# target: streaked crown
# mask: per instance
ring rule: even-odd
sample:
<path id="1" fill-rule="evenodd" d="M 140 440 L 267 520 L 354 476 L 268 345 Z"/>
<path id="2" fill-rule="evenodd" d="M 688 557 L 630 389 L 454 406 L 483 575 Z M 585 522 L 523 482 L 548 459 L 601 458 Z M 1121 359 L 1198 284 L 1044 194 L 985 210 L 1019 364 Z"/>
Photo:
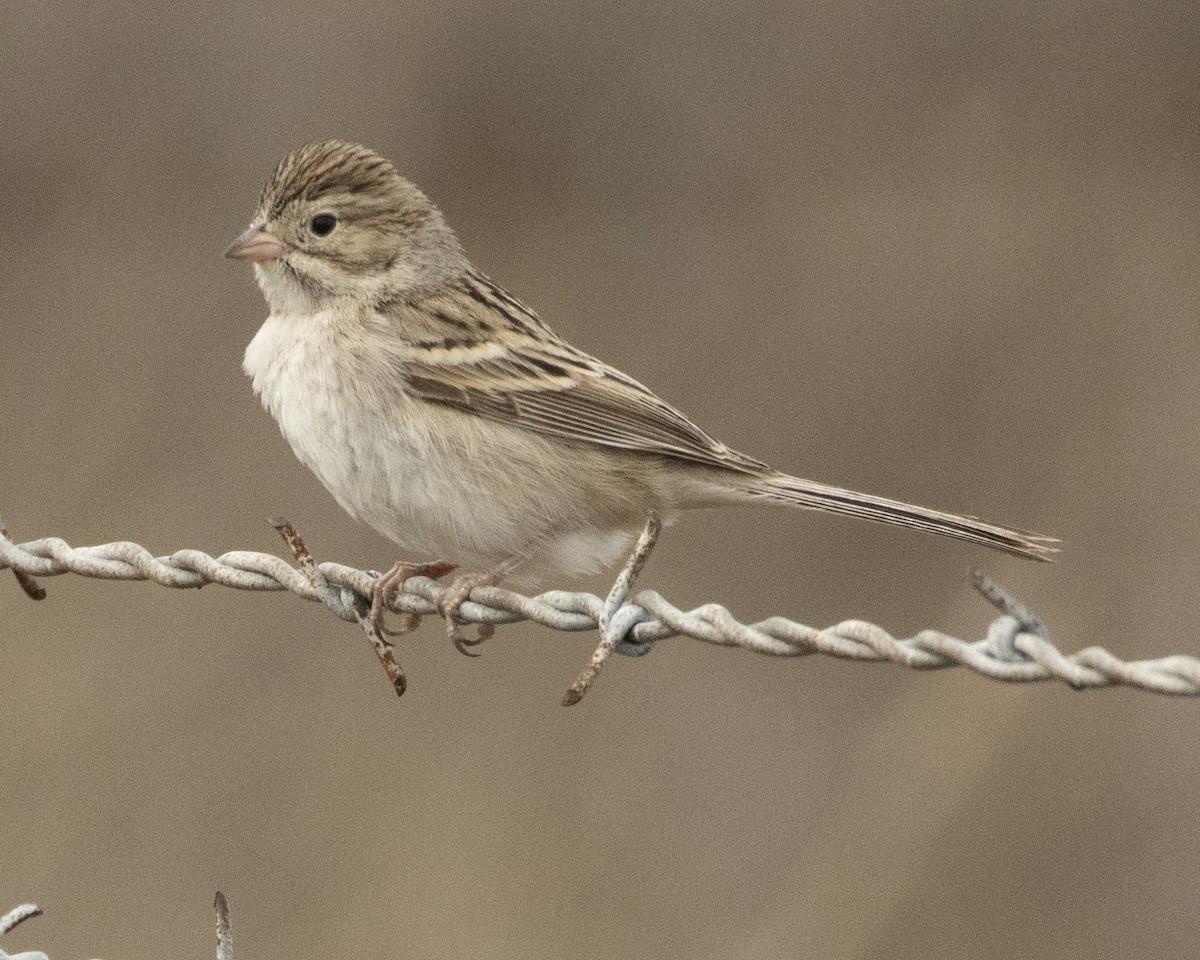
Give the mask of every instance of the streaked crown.
<path id="1" fill-rule="evenodd" d="M 386 219 L 402 219 L 400 226 L 418 227 L 430 214 L 433 205 L 418 188 L 400 175 L 390 161 L 363 145 L 337 139 L 307 144 L 295 150 L 280 161 L 260 194 L 259 213 L 266 219 L 275 219 L 293 204 L 317 201 L 327 197 L 354 198 L 365 215 L 371 207 Z"/>

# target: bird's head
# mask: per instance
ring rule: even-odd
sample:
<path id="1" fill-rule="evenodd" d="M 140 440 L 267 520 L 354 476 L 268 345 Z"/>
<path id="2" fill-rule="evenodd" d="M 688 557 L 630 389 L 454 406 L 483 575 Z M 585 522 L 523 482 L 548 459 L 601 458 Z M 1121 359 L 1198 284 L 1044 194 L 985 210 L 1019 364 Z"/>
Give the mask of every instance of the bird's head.
<path id="1" fill-rule="evenodd" d="M 416 186 L 399 175 L 390 162 L 364 146 L 339 140 L 304 145 L 282 160 L 264 187 L 252 223 L 225 252 L 226 257 L 253 261 L 258 282 L 273 311 L 306 312 L 348 301 L 375 301 L 434 285 L 464 270 L 466 262 L 456 239 L 440 212 Z"/>

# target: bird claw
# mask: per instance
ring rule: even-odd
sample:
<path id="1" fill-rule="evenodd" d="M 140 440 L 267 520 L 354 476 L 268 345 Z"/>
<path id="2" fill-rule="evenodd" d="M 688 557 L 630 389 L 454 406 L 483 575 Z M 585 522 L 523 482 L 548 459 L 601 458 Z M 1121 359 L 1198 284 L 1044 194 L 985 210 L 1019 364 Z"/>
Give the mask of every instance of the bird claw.
<path id="1" fill-rule="evenodd" d="M 383 636 L 399 636 L 416 629 L 421 621 L 420 615 L 398 609 L 395 602 L 400 589 L 406 580 L 414 576 L 425 576 L 437 580 L 456 569 L 455 565 L 440 561 L 424 563 L 409 563 L 400 561 L 372 583 L 370 594 L 371 605 L 368 616 L 373 627 Z M 384 618 L 387 612 L 404 615 L 406 619 L 400 629 L 387 629 Z"/>
<path id="2" fill-rule="evenodd" d="M 376 578 L 370 589 L 370 602 L 369 621 L 380 636 L 398 636 L 416 629 L 421 621 L 421 615 L 399 609 L 396 605 L 396 598 L 405 581 L 412 576 L 426 576 L 437 580 L 456 569 L 455 565 L 439 561 L 427 563 L 407 563 L 397 562 L 387 573 Z M 456 649 L 465 656 L 479 656 L 471 650 L 495 635 L 495 624 L 479 623 L 477 634 L 469 637 L 462 629 L 461 607 L 468 600 L 473 589 L 478 586 L 496 586 L 510 572 L 516 561 L 510 560 L 485 573 L 463 574 L 457 577 L 442 591 L 435 604 L 438 613 L 445 619 L 449 638 Z M 384 618 L 386 613 L 403 614 L 406 618 L 400 629 L 392 630 L 385 627 Z"/>
<path id="3" fill-rule="evenodd" d="M 448 621 L 448 633 L 452 643 L 461 654 L 470 657 L 478 657 L 482 655 L 470 649 L 481 644 L 492 637 L 495 631 L 495 625 L 487 623 L 477 625 L 479 628 L 476 637 L 469 637 L 462 632 L 458 624 L 452 621 Z"/>
<path id="4" fill-rule="evenodd" d="M 436 604 L 439 613 L 446 621 L 449 639 L 457 650 L 464 655 L 473 657 L 480 656 L 470 648 L 480 645 L 494 635 L 496 625 L 488 623 L 479 624 L 478 633 L 473 637 L 468 636 L 462 631 L 460 611 L 463 604 L 468 600 L 473 589 L 478 586 L 496 586 L 503 576 L 494 571 L 482 574 L 467 574 L 459 576 L 443 591 Z"/>
<path id="5" fill-rule="evenodd" d="M 374 626 L 386 637 L 398 637 L 414 631 L 419 627 L 422 621 L 421 615 L 416 613 L 406 613 L 403 625 L 397 629 L 389 628 L 383 626 L 382 615 L 378 622 L 373 621 Z M 388 607 L 389 611 L 394 612 L 393 608 Z"/>

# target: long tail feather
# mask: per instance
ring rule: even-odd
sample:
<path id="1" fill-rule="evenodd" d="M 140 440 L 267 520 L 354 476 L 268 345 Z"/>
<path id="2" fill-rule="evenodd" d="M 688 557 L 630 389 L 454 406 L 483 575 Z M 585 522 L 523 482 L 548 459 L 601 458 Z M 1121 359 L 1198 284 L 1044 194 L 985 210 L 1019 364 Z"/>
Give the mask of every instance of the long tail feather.
<path id="1" fill-rule="evenodd" d="M 771 473 L 748 483 L 746 487 L 752 496 L 801 508 L 818 510 L 907 527 L 983 545 L 1004 552 L 1040 561 L 1052 561 L 1058 550 L 1058 539 L 998 525 L 978 518 L 958 515 L 826 485 L 780 473 Z"/>

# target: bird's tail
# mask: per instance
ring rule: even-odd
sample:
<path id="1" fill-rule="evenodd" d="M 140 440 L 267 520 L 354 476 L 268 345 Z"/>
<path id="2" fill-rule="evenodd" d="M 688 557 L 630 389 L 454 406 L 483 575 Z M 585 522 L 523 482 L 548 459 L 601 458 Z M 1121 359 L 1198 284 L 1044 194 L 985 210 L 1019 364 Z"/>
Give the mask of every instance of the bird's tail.
<path id="1" fill-rule="evenodd" d="M 750 480 L 743 488 L 754 498 L 801 508 L 818 510 L 907 527 L 983 545 L 1004 552 L 1040 561 L 1052 561 L 1058 550 L 1058 539 L 1002 526 L 974 517 L 962 516 L 866 494 L 838 488 L 776 472 Z"/>

